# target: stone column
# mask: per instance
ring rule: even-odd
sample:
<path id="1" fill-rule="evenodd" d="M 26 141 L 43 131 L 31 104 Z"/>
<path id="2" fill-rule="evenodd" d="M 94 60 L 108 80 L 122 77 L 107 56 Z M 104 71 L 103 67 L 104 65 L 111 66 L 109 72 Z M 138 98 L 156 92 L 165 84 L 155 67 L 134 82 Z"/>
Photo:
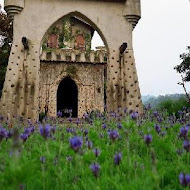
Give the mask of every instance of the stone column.
<path id="1" fill-rule="evenodd" d="M 138 80 L 135 64 L 133 49 L 129 49 L 125 51 L 123 55 L 120 55 L 119 50 L 110 50 L 108 65 L 108 69 L 107 76 L 108 74 L 107 89 L 107 100 L 108 110 L 111 111 L 117 111 L 118 108 L 128 108 L 128 110 L 139 111 L 137 112 L 142 113 L 142 104 L 141 97 Z"/>
<path id="2" fill-rule="evenodd" d="M 2 96 L 2 114 L 9 117 L 11 119 L 14 115 L 30 119 L 37 120 L 38 118 L 38 107 L 39 85 L 39 70 L 40 66 L 39 53 L 39 44 L 33 45 L 29 43 L 29 50 L 25 50 L 20 38 L 20 41 L 14 41 L 12 47 L 11 52 L 7 69 L 6 76 Z"/>

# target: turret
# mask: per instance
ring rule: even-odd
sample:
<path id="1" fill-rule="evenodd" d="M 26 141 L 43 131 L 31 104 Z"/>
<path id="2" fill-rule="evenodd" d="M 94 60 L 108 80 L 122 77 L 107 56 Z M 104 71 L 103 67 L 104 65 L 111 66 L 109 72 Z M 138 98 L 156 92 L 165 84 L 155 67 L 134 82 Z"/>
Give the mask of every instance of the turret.
<path id="1" fill-rule="evenodd" d="M 8 15 L 11 20 L 15 19 L 14 18 L 14 15 L 17 14 L 18 14 L 23 10 L 24 6 L 24 0 L 4 0 L 5 2 L 5 6 L 4 8 Z"/>
<path id="2" fill-rule="evenodd" d="M 140 0 L 127 0 L 126 3 L 126 5 L 124 9 L 124 15 L 129 23 L 131 23 L 133 28 L 134 29 L 141 17 L 141 11 L 140 4 Z"/>

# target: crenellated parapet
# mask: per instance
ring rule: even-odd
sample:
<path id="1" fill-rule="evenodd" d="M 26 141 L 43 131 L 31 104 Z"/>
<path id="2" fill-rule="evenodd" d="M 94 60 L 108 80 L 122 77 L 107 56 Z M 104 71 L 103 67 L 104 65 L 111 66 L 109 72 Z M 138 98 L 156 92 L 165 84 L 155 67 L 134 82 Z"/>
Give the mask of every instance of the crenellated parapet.
<path id="1" fill-rule="evenodd" d="M 124 9 L 124 16 L 130 24 L 132 24 L 133 29 L 134 29 L 141 17 L 141 11 L 140 0 L 127 0 L 126 3 L 126 5 Z"/>
<path id="2" fill-rule="evenodd" d="M 43 50 L 40 56 L 40 60 L 43 61 L 63 62 L 75 62 L 80 63 L 78 62 L 87 63 L 106 63 L 107 61 L 107 52 L 104 50 L 99 50 L 93 51 L 93 50 L 86 52 L 80 52 L 70 49 L 64 49 L 60 50 L 56 50 L 51 52 L 46 52 L 48 51 Z"/>
<path id="3" fill-rule="evenodd" d="M 5 0 L 5 3 L 4 8 L 8 15 L 11 20 L 15 19 L 14 18 L 14 15 L 17 14 L 19 14 L 24 8 L 24 0 Z"/>

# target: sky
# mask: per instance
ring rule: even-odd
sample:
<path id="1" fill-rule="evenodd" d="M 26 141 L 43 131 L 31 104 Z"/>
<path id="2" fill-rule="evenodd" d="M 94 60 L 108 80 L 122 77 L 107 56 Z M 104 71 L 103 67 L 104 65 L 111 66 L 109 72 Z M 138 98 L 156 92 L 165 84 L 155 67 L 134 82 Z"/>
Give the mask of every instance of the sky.
<path id="1" fill-rule="evenodd" d="M 190 45 L 190 0 L 141 0 L 141 5 L 142 17 L 135 29 L 133 33 L 133 44 L 135 55 L 137 72 L 138 72 L 139 83 L 142 96 L 143 95 L 161 95 L 179 93 L 184 93 L 183 88 L 177 84 L 181 79 L 179 74 L 173 69 L 177 64 L 180 64 L 180 60 L 179 55 L 186 52 L 186 47 Z M 95 32 L 92 43 L 92 47 L 98 46 L 103 44 L 98 34 Z M 186 86 L 188 91 L 190 91 L 190 82 Z M 1 5 L 4 1 L 0 0 Z"/>

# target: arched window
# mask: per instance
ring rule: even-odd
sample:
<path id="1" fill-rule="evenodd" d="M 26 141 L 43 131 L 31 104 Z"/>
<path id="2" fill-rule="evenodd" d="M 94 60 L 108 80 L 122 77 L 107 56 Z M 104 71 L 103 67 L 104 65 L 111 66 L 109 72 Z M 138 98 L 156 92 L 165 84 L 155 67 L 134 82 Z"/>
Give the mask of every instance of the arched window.
<path id="1" fill-rule="evenodd" d="M 48 47 L 53 48 L 57 48 L 58 46 L 58 35 L 54 34 L 50 34 L 48 38 Z"/>
<path id="2" fill-rule="evenodd" d="M 78 34 L 80 35 L 77 35 L 76 40 L 76 44 L 75 49 L 81 50 L 85 50 L 85 40 L 83 35 L 82 34 Z"/>

